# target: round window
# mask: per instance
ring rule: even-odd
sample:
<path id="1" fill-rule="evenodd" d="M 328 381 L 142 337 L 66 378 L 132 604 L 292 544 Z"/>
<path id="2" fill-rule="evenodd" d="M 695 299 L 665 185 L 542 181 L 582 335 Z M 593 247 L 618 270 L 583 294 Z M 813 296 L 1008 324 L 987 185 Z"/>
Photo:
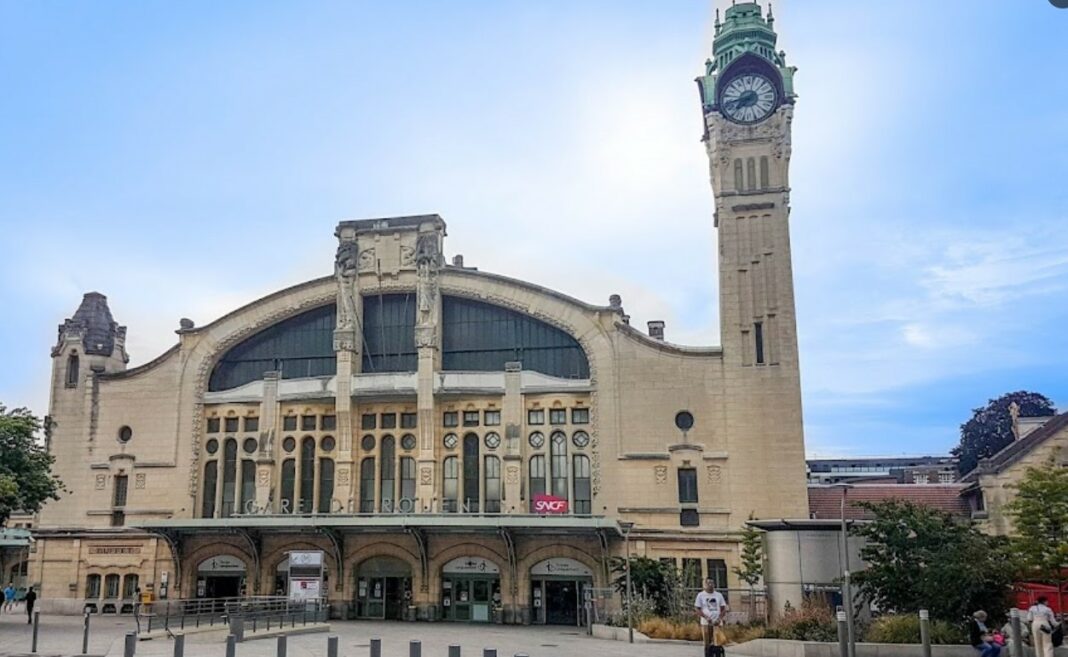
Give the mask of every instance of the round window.
<path id="1" fill-rule="evenodd" d="M 485 437 L 485 444 L 488 449 L 495 449 L 500 446 L 501 440 L 500 435 L 495 432 L 489 432 Z"/>
<path id="2" fill-rule="evenodd" d="M 217 439 L 209 439 L 205 445 L 205 449 L 208 454 L 215 454 L 218 450 L 219 444 Z"/>
<path id="3" fill-rule="evenodd" d="M 405 434 L 401 439 L 401 446 L 404 450 L 408 451 L 412 450 L 416 447 L 417 441 L 416 437 L 412 434 Z"/>
<path id="4" fill-rule="evenodd" d="M 534 432 L 530 434 L 528 441 L 531 447 L 537 449 L 543 448 L 545 441 L 545 436 L 540 432 Z"/>
<path id="5" fill-rule="evenodd" d="M 296 440 L 292 437 L 286 437 L 283 442 L 283 447 L 284 451 L 288 453 L 294 451 L 296 444 Z"/>
<path id="6" fill-rule="evenodd" d="M 371 451 L 375 449 L 376 443 L 376 438 L 372 435 L 368 434 L 363 437 L 361 442 L 361 446 L 364 451 Z"/>
<path id="7" fill-rule="evenodd" d="M 675 424 L 677 428 L 683 431 L 687 431 L 693 427 L 694 423 L 694 417 L 689 411 L 679 411 L 675 417 Z"/>
<path id="8" fill-rule="evenodd" d="M 333 451 L 335 447 L 335 441 L 334 437 L 330 436 L 325 436 L 321 441 L 321 449 L 327 452 Z"/>
<path id="9" fill-rule="evenodd" d="M 132 429 L 128 426 L 124 426 L 119 429 L 118 436 L 118 441 L 125 444 L 131 440 L 132 436 Z"/>
<path id="10" fill-rule="evenodd" d="M 257 450 L 258 446 L 258 441 L 254 438 L 246 438 L 243 443 L 243 448 L 246 453 L 251 454 Z"/>
<path id="11" fill-rule="evenodd" d="M 575 447 L 582 448 L 586 447 L 590 443 L 590 438 L 588 433 L 584 431 L 576 431 L 572 437 L 572 441 Z"/>
<path id="12" fill-rule="evenodd" d="M 448 449 L 453 449 L 457 446 L 458 442 L 458 436 L 454 433 L 449 433 L 444 436 L 443 441 L 444 446 Z"/>

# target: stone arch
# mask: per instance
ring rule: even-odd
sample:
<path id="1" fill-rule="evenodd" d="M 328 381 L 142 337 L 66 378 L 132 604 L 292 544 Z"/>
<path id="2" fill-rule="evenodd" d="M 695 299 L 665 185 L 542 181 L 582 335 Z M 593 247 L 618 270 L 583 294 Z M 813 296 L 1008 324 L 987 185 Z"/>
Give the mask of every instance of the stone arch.
<path id="1" fill-rule="evenodd" d="M 525 601 L 530 594 L 530 570 L 541 561 L 554 557 L 571 558 L 590 568 L 594 575 L 594 586 L 599 587 L 608 586 L 604 579 L 604 571 L 601 559 L 571 545 L 560 543 L 554 543 L 540 546 L 524 554 L 518 559 L 519 599 Z"/>
<path id="2" fill-rule="evenodd" d="M 346 553 L 344 557 L 345 567 L 344 595 L 346 600 L 352 599 L 355 595 L 355 580 L 359 565 L 368 559 L 381 556 L 394 557 L 404 562 L 410 567 L 412 575 L 412 590 L 413 598 L 418 602 L 422 601 L 425 595 L 420 558 L 409 546 L 403 545 L 402 541 L 386 538 L 381 538 L 360 546 Z"/>
<path id="3" fill-rule="evenodd" d="M 430 562 L 429 569 L 429 590 L 432 600 L 439 601 L 442 583 L 442 569 L 445 564 L 455 558 L 466 556 L 471 556 L 484 558 L 496 564 L 500 571 L 500 580 L 502 601 L 513 603 L 511 592 L 512 588 L 512 576 L 507 555 L 491 548 L 484 544 L 468 541 L 457 543 L 435 553 Z"/>
<path id="4" fill-rule="evenodd" d="M 183 597 L 195 597 L 196 591 L 196 584 L 199 564 L 210 557 L 225 555 L 231 556 L 242 560 L 246 567 L 246 576 L 250 582 L 257 574 L 253 573 L 255 560 L 246 550 L 236 544 L 221 540 L 202 545 L 183 556 L 183 572 L 182 593 Z"/>

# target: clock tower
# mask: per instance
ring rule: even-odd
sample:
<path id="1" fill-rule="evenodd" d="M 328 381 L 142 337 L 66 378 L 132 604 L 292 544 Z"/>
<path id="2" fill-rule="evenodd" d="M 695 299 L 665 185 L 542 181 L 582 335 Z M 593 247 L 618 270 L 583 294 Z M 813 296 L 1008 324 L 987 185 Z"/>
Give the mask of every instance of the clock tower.
<path id="1" fill-rule="evenodd" d="M 759 467 L 743 479 L 754 499 L 764 499 L 761 511 L 775 513 L 775 517 L 807 517 L 807 505 L 798 352 L 789 231 L 789 183 L 790 137 L 795 97 L 793 87 L 794 68 L 786 65 L 784 52 L 776 50 L 777 37 L 770 5 L 766 17 L 757 2 L 738 2 L 716 17 L 712 59 L 707 61 L 705 75 L 697 79 L 704 117 L 704 141 L 709 159 L 719 251 L 721 341 L 727 384 L 725 394 L 732 453 L 745 452 Z"/>

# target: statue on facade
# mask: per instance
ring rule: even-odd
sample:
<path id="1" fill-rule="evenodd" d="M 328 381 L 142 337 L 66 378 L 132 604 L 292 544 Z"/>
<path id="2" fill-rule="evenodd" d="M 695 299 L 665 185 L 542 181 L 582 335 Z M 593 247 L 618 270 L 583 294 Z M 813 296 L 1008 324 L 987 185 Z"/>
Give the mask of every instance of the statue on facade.
<path id="1" fill-rule="evenodd" d="M 337 318 L 337 329 L 351 329 L 355 327 L 356 319 L 357 278 L 358 274 L 358 251 L 356 242 L 343 242 L 339 244 L 335 260 L 335 276 L 337 280 L 339 298 Z"/>
<path id="2" fill-rule="evenodd" d="M 431 321 L 431 316 L 436 299 L 437 289 L 437 273 L 439 266 L 440 256 L 435 236 L 431 234 L 419 235 L 415 256 L 417 271 L 417 299 L 419 311 L 418 324 L 425 324 Z"/>

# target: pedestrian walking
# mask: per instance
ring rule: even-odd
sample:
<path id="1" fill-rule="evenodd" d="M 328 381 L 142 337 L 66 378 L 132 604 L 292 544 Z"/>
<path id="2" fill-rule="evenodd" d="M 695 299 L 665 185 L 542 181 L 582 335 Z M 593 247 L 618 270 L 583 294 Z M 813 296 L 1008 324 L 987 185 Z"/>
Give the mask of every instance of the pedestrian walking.
<path id="1" fill-rule="evenodd" d="M 1048 598 L 1040 595 L 1036 604 L 1028 609 L 1028 619 L 1031 625 L 1031 634 L 1036 657 L 1053 657 L 1053 645 L 1052 634 L 1057 623 L 1056 618 L 1052 610 L 1048 605 Z"/>
<path id="2" fill-rule="evenodd" d="M 713 579 L 706 579 L 704 589 L 697 594 L 694 605 L 696 615 L 699 619 L 703 640 L 705 657 L 723 657 L 723 647 L 717 644 L 716 637 L 717 628 L 722 622 L 723 616 L 729 608 L 722 594 L 715 590 L 715 583 Z"/>
<path id="3" fill-rule="evenodd" d="M 969 633 L 971 645 L 980 653 L 980 657 L 1000 657 L 1001 646 L 994 642 L 993 635 L 986 625 L 987 615 L 985 611 L 979 610 L 974 613 L 969 623 Z"/>
<path id="4" fill-rule="evenodd" d="M 16 590 L 12 583 L 9 583 L 3 590 L 3 606 L 4 610 L 10 612 L 13 608 Z"/>
<path id="5" fill-rule="evenodd" d="M 33 618 L 33 610 L 37 596 L 33 586 L 30 586 L 26 594 L 25 603 L 26 601 L 26 609 L 28 621 L 28 624 L 32 624 Z"/>

